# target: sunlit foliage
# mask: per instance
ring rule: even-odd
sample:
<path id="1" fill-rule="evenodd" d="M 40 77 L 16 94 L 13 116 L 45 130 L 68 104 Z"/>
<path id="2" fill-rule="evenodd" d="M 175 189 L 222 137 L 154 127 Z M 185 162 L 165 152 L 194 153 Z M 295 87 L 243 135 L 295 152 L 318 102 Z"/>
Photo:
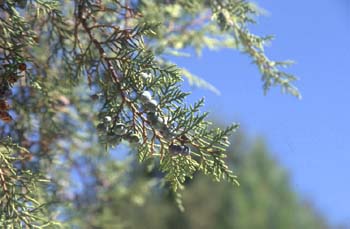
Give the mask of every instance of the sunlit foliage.
<path id="1" fill-rule="evenodd" d="M 230 0 L 220 1 L 213 0 L 171 1 L 145 0 L 141 1 L 97 0 L 56 1 L 52 0 L 0 0 L 0 7 L 0 135 L 1 139 L 0 166 L 0 224 L 14 227 L 29 227 L 59 226 L 52 219 L 59 219 L 60 203 L 72 204 L 79 199 L 79 190 L 94 183 L 104 186 L 104 173 L 96 168 L 103 168 L 113 161 L 112 153 L 124 145 L 128 146 L 140 161 L 160 169 L 162 182 L 172 190 L 181 209 L 180 191 L 186 181 L 199 171 L 218 181 L 225 180 L 238 185 L 237 178 L 225 162 L 228 137 L 238 128 L 237 123 L 222 129 L 214 128 L 201 110 L 204 100 L 188 106 L 185 100 L 189 93 L 182 90 L 181 85 L 184 77 L 192 84 L 218 92 L 213 85 L 170 63 L 166 55 L 182 55 L 183 48 L 192 47 L 199 53 L 204 48 L 233 48 L 248 54 L 261 72 L 265 92 L 273 85 L 278 85 L 285 91 L 299 97 L 299 93 L 291 83 L 295 77 L 280 70 L 290 62 L 271 61 L 264 53 L 264 46 L 272 37 L 260 37 L 249 32 L 248 26 L 260 12 L 257 6 L 245 1 Z M 91 195 L 97 199 L 99 190 L 91 189 Z"/>

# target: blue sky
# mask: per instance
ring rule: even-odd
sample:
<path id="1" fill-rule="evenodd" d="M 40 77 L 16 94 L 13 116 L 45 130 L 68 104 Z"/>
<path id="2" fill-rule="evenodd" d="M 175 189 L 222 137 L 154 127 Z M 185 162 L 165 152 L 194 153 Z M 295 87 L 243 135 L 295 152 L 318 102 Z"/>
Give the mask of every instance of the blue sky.
<path id="1" fill-rule="evenodd" d="M 270 13 L 258 19 L 259 24 L 252 29 L 260 35 L 273 34 L 277 37 L 267 51 L 268 55 L 273 59 L 281 60 L 292 59 L 297 63 L 288 70 L 300 78 L 296 84 L 304 97 L 301 101 L 289 95 L 283 95 L 278 88 L 271 90 L 267 96 L 263 95 L 259 73 L 248 57 L 243 54 L 230 50 L 213 51 L 204 51 L 202 57 L 180 58 L 173 59 L 178 65 L 183 66 L 212 83 L 221 91 L 222 95 L 218 96 L 202 89 L 193 89 L 192 99 L 205 96 L 208 110 L 221 115 L 227 123 L 238 121 L 244 130 L 251 136 L 263 135 L 267 141 L 276 158 L 290 171 L 293 185 L 303 196 L 312 200 L 321 212 L 327 215 L 332 223 L 350 222 L 350 120 L 350 0 L 314 0 L 306 1 L 298 0 L 288 1 L 258 0 L 258 4 Z"/>

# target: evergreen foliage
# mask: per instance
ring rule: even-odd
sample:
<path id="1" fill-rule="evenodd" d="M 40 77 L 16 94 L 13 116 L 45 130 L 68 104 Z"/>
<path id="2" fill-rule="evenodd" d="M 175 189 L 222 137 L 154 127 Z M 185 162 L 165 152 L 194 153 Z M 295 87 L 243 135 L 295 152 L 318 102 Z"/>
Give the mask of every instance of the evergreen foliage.
<path id="1" fill-rule="evenodd" d="M 228 136 L 237 129 L 236 123 L 224 129 L 213 128 L 206 118 L 207 114 L 199 111 L 205 101 L 201 100 L 192 105 L 184 105 L 188 93 L 181 90 L 182 77 L 188 78 L 190 83 L 210 89 L 217 93 L 217 88 L 186 71 L 175 66 L 167 60 L 166 55 L 182 55 L 183 48 L 192 47 L 199 51 L 206 47 L 213 48 L 228 47 L 247 53 L 262 73 L 263 88 L 266 92 L 272 85 L 279 85 L 285 91 L 299 97 L 299 93 L 291 83 L 295 77 L 280 70 L 290 62 L 270 61 L 264 54 L 264 45 L 272 38 L 253 35 L 247 28 L 259 11 L 255 5 L 246 1 L 228 0 L 223 1 L 209 0 L 174 1 L 144 0 L 135 1 L 103 0 L 78 0 L 74 1 L 42 0 L 0 0 L 0 116 L 1 158 L 0 195 L 0 225 L 9 225 L 13 228 L 24 227 L 45 227 L 49 222 L 53 228 L 57 224 L 52 220 L 59 209 L 54 203 L 68 203 L 79 198 L 78 191 L 83 188 L 75 183 L 79 179 L 85 188 L 97 183 L 103 188 L 103 170 L 112 159 L 110 154 L 114 148 L 126 144 L 133 149 L 139 161 L 158 167 L 163 174 L 162 179 L 174 193 L 181 208 L 180 192 L 186 180 L 199 171 L 219 181 L 224 179 L 237 184 L 237 178 L 225 163 Z M 97 190 L 91 189 L 86 204 L 99 195 Z"/>

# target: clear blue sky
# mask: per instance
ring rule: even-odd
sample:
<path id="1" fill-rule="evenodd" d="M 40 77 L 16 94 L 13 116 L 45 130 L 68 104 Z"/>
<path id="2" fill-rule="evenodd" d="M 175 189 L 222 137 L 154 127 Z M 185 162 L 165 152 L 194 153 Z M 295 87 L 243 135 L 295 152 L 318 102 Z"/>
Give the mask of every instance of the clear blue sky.
<path id="1" fill-rule="evenodd" d="M 264 97 L 261 88 L 260 74 L 247 57 L 231 50 L 223 50 L 215 52 L 205 51 L 200 58 L 193 57 L 173 59 L 178 64 L 186 67 L 196 74 L 213 83 L 222 92 L 221 96 L 199 89 L 195 89 L 192 98 L 205 96 L 208 109 L 222 115 L 226 122 L 240 121 L 242 128 L 251 136 L 264 135 L 276 157 L 291 173 L 292 182 L 295 187 L 303 196 L 312 200 L 321 212 L 325 213 L 333 223 L 350 222 L 350 36 L 350 0 L 311 0 L 307 1 L 299 0 L 278 1 L 274 0 L 258 0 L 258 4 L 268 11 L 270 15 L 258 18 L 259 24 L 252 29 L 259 34 L 275 34 L 276 38 L 267 50 L 270 57 L 277 60 L 292 59 L 298 62 L 288 70 L 297 75 L 300 79 L 297 84 L 304 98 L 300 101 L 289 95 L 282 95 L 279 89 L 273 89 Z"/>

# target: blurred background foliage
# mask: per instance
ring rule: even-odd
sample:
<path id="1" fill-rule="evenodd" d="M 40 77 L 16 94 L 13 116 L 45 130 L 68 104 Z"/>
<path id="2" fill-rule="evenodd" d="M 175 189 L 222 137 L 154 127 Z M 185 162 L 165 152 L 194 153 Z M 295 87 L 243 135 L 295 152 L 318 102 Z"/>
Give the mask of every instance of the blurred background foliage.
<path id="1" fill-rule="evenodd" d="M 214 182 L 207 177 L 197 174 L 194 180 L 187 182 L 183 197 L 185 212 L 180 212 L 173 201 L 173 196 L 166 189 L 160 188 L 156 179 L 162 176 L 156 168 L 149 168 L 135 163 L 132 157 L 127 160 L 132 167 L 132 172 L 119 162 L 114 161 L 111 166 L 106 167 L 104 183 L 108 183 L 108 187 L 94 202 L 78 201 L 73 205 L 67 220 L 82 228 L 199 228 L 203 229 L 216 228 L 264 228 L 268 229 L 279 228 L 305 228 L 312 229 L 333 228 L 327 222 L 327 218 L 319 213 L 313 206 L 311 202 L 305 199 L 294 191 L 291 185 L 288 172 L 272 157 L 262 138 L 250 140 L 241 132 L 231 139 L 233 143 L 229 149 L 229 164 L 234 168 L 240 179 L 240 186 L 236 187 L 231 184 Z M 82 192 L 83 197 L 91 201 L 90 191 L 92 187 L 86 186 Z"/>

